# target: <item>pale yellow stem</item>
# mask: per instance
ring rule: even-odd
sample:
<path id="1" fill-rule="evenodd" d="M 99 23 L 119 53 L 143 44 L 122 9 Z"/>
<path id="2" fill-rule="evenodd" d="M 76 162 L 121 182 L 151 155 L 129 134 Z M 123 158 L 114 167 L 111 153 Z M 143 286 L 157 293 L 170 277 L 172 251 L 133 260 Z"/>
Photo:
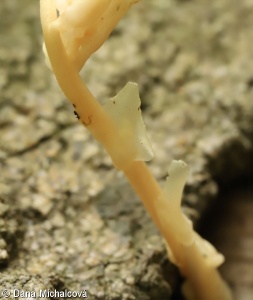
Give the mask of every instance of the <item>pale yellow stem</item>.
<path id="1" fill-rule="evenodd" d="M 140 161 L 134 161 L 128 168 L 123 171 L 125 175 L 128 179 L 131 185 L 139 197 L 142 201 L 146 209 L 149 213 L 157 227 L 161 230 L 159 219 L 158 219 L 154 203 L 154 199 L 156 199 L 160 196 L 162 192 L 160 187 L 154 177 L 145 163 Z"/>
<path id="2" fill-rule="evenodd" d="M 54 72 L 58 82 L 62 90 L 68 99 L 72 102 L 82 121 L 98 141 L 99 141 L 105 146 L 109 153 L 111 148 L 117 148 L 121 154 L 123 159 L 128 159 L 125 156 L 126 149 L 128 148 L 128 141 L 122 141 L 117 128 L 103 108 L 96 100 L 86 86 L 70 61 L 64 50 L 59 33 L 53 25 L 49 25 L 43 21 L 43 32 L 49 58 Z M 151 216 L 154 222 L 164 236 L 168 236 L 165 230 L 161 227 L 154 204 L 154 200 L 158 198 L 162 193 L 162 191 L 156 180 L 144 162 L 139 161 L 135 161 L 124 167 L 123 171 L 136 192 L 142 201 L 147 210 Z M 43 9 L 52 10 L 51 0 L 41 0 L 44 5 Z M 49 14 L 53 16 L 53 12 Z M 50 20 L 54 20 L 52 16 Z"/>
<path id="3" fill-rule="evenodd" d="M 87 127 L 97 140 L 103 144 L 111 156 L 116 166 L 122 170 L 125 174 L 133 188 L 139 196 L 154 222 L 169 245 L 178 262 L 183 274 L 189 281 L 191 287 L 194 288 L 195 294 L 194 300 L 227 300 L 232 299 L 224 283 L 221 279 L 216 269 L 211 268 L 207 266 L 204 259 L 195 244 L 188 246 L 183 246 L 176 238 L 177 233 L 164 226 L 159 219 L 156 202 L 163 194 L 160 187 L 144 162 L 130 160 L 127 150 L 128 148 L 128 141 L 123 139 L 117 127 L 103 108 L 96 100 L 81 79 L 74 66 L 71 62 L 63 46 L 59 32 L 52 22 L 57 19 L 54 1 L 48 0 L 41 0 L 41 17 L 44 37 L 47 50 L 50 61 L 57 80 L 66 97 L 72 102 L 79 116 L 82 123 Z"/>
<path id="4" fill-rule="evenodd" d="M 156 202 L 158 198 L 162 196 L 162 190 L 160 186 L 157 182 L 155 178 L 145 163 L 140 161 L 136 161 L 131 164 L 127 169 L 123 170 L 124 173 L 132 187 L 142 202 L 152 219 L 164 238 L 166 242 L 170 247 L 173 253 L 177 253 L 177 256 L 180 261 L 184 260 L 181 252 L 182 248 L 178 242 L 175 236 L 176 232 L 172 233 L 170 229 L 163 226 L 159 219 L 158 214 L 156 207 Z M 169 211 L 168 213 L 168 219 L 169 217 Z"/>
<path id="5" fill-rule="evenodd" d="M 189 246 L 182 246 L 182 252 L 184 256 L 184 263 L 181 269 L 181 273 L 185 276 L 187 280 L 185 284 L 184 294 L 186 295 L 188 300 L 232 300 L 232 294 L 230 289 L 226 283 L 222 278 L 216 268 L 207 265 L 205 259 L 199 251 L 195 243 Z"/>
<path id="6" fill-rule="evenodd" d="M 165 239 L 176 258 L 180 263 L 179 267 L 182 273 L 187 279 L 190 285 L 193 290 L 194 296 L 193 300 L 231 300 L 232 298 L 231 293 L 225 282 L 224 282 L 216 268 L 211 267 L 207 265 L 205 259 L 199 251 L 195 243 L 189 246 L 185 246 L 179 243 L 176 237 L 176 232 L 173 233 L 169 228 L 164 228 L 159 220 L 155 204 L 156 199 L 161 196 L 162 190 L 144 162 L 135 162 L 131 164 L 127 170 L 123 170 L 131 185 L 141 200 L 144 206 L 149 213 L 152 219 Z M 168 218 L 170 217 L 168 211 Z"/>

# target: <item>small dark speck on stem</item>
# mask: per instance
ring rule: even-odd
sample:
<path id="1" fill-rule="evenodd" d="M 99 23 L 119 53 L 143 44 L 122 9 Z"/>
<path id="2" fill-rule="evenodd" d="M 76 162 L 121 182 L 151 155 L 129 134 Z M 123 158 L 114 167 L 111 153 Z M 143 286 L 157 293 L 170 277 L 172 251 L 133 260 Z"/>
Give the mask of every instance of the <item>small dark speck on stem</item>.
<path id="1" fill-rule="evenodd" d="M 77 119 L 80 119 L 80 117 L 76 111 L 74 111 L 74 115 L 75 115 Z"/>
<path id="2" fill-rule="evenodd" d="M 86 122 L 82 120 L 82 124 L 87 127 L 88 126 L 92 123 L 92 115 L 88 116 L 88 121 Z"/>

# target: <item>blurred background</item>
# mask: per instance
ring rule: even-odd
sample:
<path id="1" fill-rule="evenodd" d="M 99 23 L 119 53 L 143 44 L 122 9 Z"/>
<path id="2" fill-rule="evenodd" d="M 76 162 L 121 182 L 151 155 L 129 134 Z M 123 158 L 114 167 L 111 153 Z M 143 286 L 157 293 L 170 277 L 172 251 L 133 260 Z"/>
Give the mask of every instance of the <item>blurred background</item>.
<path id="1" fill-rule="evenodd" d="M 41 47 L 43 42 L 39 16 L 39 1 L 29 0 L 1 0 L 0 5 L 0 265 L 2 273 L 0 288 L 44 289 L 73 290 L 87 289 L 89 299 L 124 300 L 155 300 L 182 299 L 179 288 L 182 280 L 176 268 L 169 262 L 162 239 L 137 198 L 119 171 L 115 170 L 108 156 L 76 119 L 72 107 L 60 90 L 50 70 L 46 67 Z M 253 300 L 253 79 L 253 2 L 249 0 L 212 0 L 144 0 L 134 6 L 120 23 L 103 46 L 86 64 L 81 74 L 90 89 L 102 104 L 108 97 L 112 97 L 129 81 L 138 82 L 142 105 L 143 116 L 156 156 L 149 164 L 157 179 L 163 184 L 171 159 L 183 159 L 191 168 L 191 175 L 185 189 L 183 210 L 192 220 L 203 236 L 212 242 L 227 258 L 220 270 L 233 291 L 235 300 Z"/>

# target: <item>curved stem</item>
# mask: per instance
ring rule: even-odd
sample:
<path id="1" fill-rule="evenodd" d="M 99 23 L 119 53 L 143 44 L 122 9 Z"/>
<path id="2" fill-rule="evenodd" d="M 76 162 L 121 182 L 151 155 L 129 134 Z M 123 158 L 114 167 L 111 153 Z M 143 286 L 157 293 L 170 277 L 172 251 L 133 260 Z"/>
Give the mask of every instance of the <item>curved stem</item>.
<path id="1" fill-rule="evenodd" d="M 198 247 L 193 243 L 189 246 L 185 246 L 177 240 L 177 230 L 173 231 L 169 228 L 164 226 L 159 215 L 159 210 L 157 209 L 156 202 L 163 194 L 161 189 L 154 177 L 144 162 L 138 161 L 132 161 L 127 154 L 128 141 L 123 139 L 117 127 L 108 114 L 98 102 L 82 81 L 75 67 L 71 62 L 63 46 L 60 34 L 53 22 L 57 19 L 54 1 L 50 0 L 40 0 L 41 10 L 41 18 L 44 37 L 47 50 L 50 61 L 57 80 L 66 97 L 71 101 L 76 110 L 81 122 L 88 128 L 95 138 L 103 144 L 111 156 L 114 162 L 124 173 L 146 208 L 154 222 L 161 232 L 172 251 L 184 276 L 187 277 L 191 287 L 195 290 L 195 299 L 215 300 L 219 299 L 226 300 L 232 299 L 231 295 L 225 284 L 218 274 L 217 270 L 208 266 Z M 168 210 L 168 219 L 172 213 Z"/>

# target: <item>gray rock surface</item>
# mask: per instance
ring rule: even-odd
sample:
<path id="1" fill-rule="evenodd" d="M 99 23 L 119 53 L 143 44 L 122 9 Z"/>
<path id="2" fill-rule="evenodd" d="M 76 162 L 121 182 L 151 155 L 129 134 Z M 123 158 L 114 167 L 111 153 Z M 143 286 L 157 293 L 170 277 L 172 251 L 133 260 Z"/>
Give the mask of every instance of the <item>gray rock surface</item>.
<path id="1" fill-rule="evenodd" d="M 61 93 L 51 72 L 46 68 L 41 48 L 42 40 L 39 17 L 39 2 L 31 0 L 1 0 L 0 5 L 0 233 L 0 265 L 2 269 L 0 289 L 13 284 L 26 289 L 88 290 L 89 299 L 122 300 L 169 300 L 178 282 L 178 271 L 168 261 L 162 239 L 120 172 L 116 171 L 104 150 L 75 119 L 71 106 Z M 167 169 L 171 159 L 184 159 L 191 167 L 191 176 L 188 182 L 184 199 L 184 210 L 196 223 L 213 202 L 218 192 L 219 183 L 237 179 L 251 171 L 253 166 L 253 59 L 253 7 L 251 1 L 221 1 L 145 0 L 134 7 L 116 29 L 103 47 L 88 62 L 82 74 L 89 87 L 101 102 L 117 93 L 127 81 L 135 81 L 139 83 L 144 118 L 155 153 L 155 159 L 149 164 L 156 177 L 162 182 L 167 175 Z"/>

